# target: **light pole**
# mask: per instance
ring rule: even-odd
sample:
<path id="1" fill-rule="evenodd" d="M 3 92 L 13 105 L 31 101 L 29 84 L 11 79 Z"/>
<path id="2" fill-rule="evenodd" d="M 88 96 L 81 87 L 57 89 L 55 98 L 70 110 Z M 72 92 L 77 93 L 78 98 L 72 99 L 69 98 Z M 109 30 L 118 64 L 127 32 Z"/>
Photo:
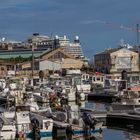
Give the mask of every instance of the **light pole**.
<path id="1" fill-rule="evenodd" d="M 140 52 L 139 39 L 139 24 L 136 25 L 137 37 L 137 43 L 138 55 L 138 63 L 139 75 L 139 84 L 140 82 Z"/>
<path id="2" fill-rule="evenodd" d="M 34 79 L 34 44 L 32 44 L 32 84 L 34 87 L 33 77 Z"/>

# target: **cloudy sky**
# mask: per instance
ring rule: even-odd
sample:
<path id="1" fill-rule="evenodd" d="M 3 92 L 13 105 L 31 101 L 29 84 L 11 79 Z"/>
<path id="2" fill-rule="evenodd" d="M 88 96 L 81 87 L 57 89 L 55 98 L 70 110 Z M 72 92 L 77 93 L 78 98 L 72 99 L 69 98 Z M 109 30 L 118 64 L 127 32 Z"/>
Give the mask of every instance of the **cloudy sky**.
<path id="1" fill-rule="evenodd" d="M 23 41 L 34 32 L 38 32 L 42 34 L 50 36 L 53 35 L 57 35 L 61 36 L 66 35 L 72 42 L 77 34 L 80 38 L 82 47 L 86 56 L 90 58 L 96 53 L 102 51 L 103 49 L 113 47 L 111 48 L 115 48 L 122 38 L 126 43 L 128 43 L 132 45 L 136 44 L 136 32 L 132 31 L 131 28 L 135 28 L 136 24 L 140 24 L 140 0 L 0 0 L 0 37 L 5 37 L 9 39 Z"/>

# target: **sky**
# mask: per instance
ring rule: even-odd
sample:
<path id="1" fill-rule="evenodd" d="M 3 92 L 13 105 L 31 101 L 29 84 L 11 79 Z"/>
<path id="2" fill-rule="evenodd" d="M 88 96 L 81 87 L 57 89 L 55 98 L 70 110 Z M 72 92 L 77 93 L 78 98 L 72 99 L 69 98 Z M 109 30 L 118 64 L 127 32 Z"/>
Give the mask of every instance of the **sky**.
<path id="1" fill-rule="evenodd" d="M 107 48 L 116 48 L 122 38 L 126 44 L 135 45 L 137 44 L 136 40 L 137 40 L 135 31 L 131 29 L 136 27 L 136 24 L 140 24 L 140 0 L 0 0 L 0 37 L 4 37 L 10 40 L 24 41 L 25 40 L 34 33 L 37 32 L 43 35 L 52 36 L 50 35 L 56 36 L 54 35 L 62 36 L 66 35 L 72 42 L 77 34 L 80 39 L 82 48 L 86 57 L 92 58 L 94 54 L 102 51 Z"/>

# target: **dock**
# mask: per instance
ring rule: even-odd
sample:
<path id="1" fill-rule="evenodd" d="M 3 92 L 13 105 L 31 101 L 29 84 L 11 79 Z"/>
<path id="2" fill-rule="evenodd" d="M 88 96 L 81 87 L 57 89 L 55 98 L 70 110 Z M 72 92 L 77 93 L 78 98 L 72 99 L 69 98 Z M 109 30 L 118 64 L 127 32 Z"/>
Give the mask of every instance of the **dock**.
<path id="1" fill-rule="evenodd" d="M 105 93 L 90 93 L 87 95 L 87 99 L 91 101 L 95 101 L 100 102 L 98 101 L 110 103 L 122 100 L 119 98 L 120 97 L 113 95 L 115 94 Z"/>
<path id="2" fill-rule="evenodd" d="M 108 113 L 106 119 L 106 125 L 109 127 L 115 127 L 113 126 L 124 129 L 128 129 L 133 130 L 140 131 L 140 116 L 136 114 L 132 113 Z"/>

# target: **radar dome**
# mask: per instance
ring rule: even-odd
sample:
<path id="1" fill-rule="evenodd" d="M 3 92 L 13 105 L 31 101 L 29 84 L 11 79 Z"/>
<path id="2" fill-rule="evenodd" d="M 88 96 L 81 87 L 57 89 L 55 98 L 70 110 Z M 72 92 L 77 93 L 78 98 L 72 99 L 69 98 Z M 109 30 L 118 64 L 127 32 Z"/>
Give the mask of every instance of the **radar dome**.
<path id="1" fill-rule="evenodd" d="M 59 38 L 58 35 L 55 35 L 55 39 L 58 39 Z"/>
<path id="2" fill-rule="evenodd" d="M 80 42 L 79 37 L 80 36 L 75 36 L 75 40 L 74 41 L 75 43 L 79 43 Z"/>
<path id="3" fill-rule="evenodd" d="M 3 38 L 0 40 L 5 41 L 5 37 L 1 37 Z"/>
<path id="4" fill-rule="evenodd" d="M 79 40 L 79 36 L 75 36 L 75 40 Z"/>

